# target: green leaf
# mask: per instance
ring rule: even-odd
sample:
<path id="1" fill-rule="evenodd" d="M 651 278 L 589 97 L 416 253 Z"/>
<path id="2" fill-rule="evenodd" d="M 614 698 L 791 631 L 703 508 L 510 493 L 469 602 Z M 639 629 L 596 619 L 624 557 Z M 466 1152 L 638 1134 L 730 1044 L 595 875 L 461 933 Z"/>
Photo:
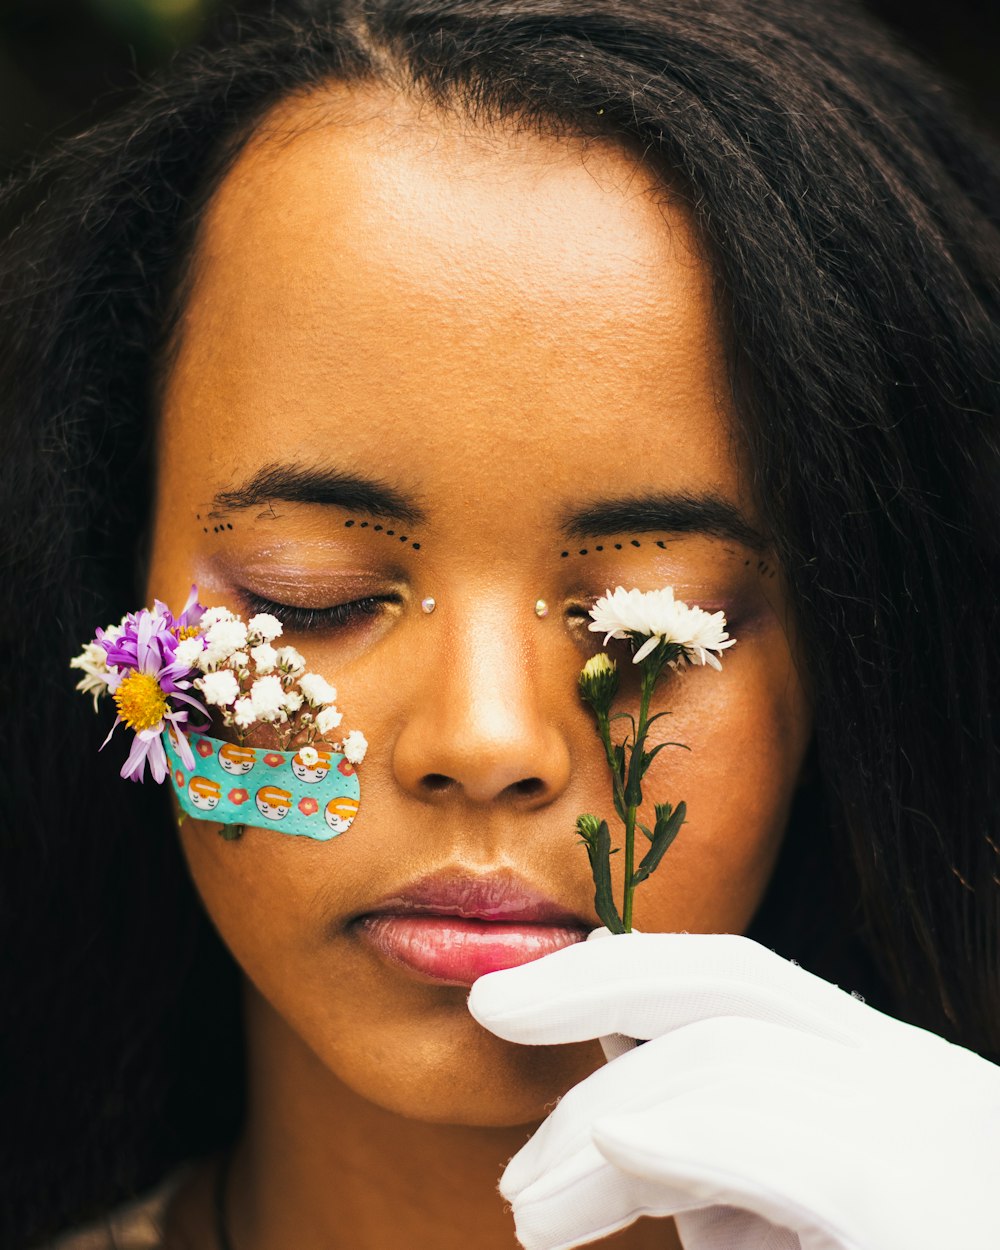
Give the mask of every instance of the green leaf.
<path id="1" fill-rule="evenodd" d="M 669 803 L 656 805 L 656 818 L 652 843 L 633 876 L 633 886 L 638 884 L 649 877 L 659 864 L 663 856 L 676 837 L 686 817 L 686 803 L 681 801 L 675 811 Z"/>
<path id="2" fill-rule="evenodd" d="M 596 835 L 594 853 L 590 856 L 595 886 L 595 910 L 602 923 L 611 933 L 625 933 L 625 928 L 614 903 L 611 884 L 610 865 L 611 846 L 609 829 L 606 821 L 601 821 Z"/>
<path id="3" fill-rule="evenodd" d="M 651 842 L 653 839 L 653 833 L 649 828 L 640 822 L 637 822 L 637 826 L 647 838 Z"/>
<path id="4" fill-rule="evenodd" d="M 633 751 L 629 762 L 628 773 L 624 786 L 624 795 L 627 806 L 639 808 L 642 802 L 642 793 L 641 784 L 643 772 L 642 766 L 644 753 L 639 751 Z"/>
<path id="5" fill-rule="evenodd" d="M 634 742 L 637 732 L 637 728 L 634 716 L 630 713 L 621 712 L 609 718 L 609 724 L 613 721 L 622 719 L 629 720 L 631 727 L 631 740 Z M 627 735 L 626 743 L 630 740 Z"/>
<path id="6" fill-rule="evenodd" d="M 644 775 L 652 761 L 661 750 L 670 746 L 675 746 L 690 750 L 690 748 L 684 744 L 673 742 L 665 742 L 659 744 L 649 752 L 644 752 L 643 757 L 643 775 Z"/>

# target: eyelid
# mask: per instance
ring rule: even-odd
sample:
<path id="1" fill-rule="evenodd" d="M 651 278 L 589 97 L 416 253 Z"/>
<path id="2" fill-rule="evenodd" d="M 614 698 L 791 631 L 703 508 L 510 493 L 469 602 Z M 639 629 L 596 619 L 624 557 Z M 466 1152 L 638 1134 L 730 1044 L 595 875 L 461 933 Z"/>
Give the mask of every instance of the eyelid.
<path id="1" fill-rule="evenodd" d="M 381 616 L 390 606 L 402 604 L 402 597 L 397 593 L 364 596 L 321 607 L 311 607 L 282 603 L 269 599 L 244 588 L 240 593 L 252 615 L 262 611 L 275 616 L 287 630 L 300 633 L 344 630 L 364 620 Z"/>

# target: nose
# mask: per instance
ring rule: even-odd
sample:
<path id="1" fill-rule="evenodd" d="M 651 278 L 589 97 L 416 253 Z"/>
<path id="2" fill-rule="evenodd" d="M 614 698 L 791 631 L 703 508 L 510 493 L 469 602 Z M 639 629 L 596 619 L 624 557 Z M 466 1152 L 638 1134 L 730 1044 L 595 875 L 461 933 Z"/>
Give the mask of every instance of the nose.
<path id="1" fill-rule="evenodd" d="M 393 765 L 397 781 L 405 790 L 425 801 L 448 802 L 460 798 L 475 804 L 503 803 L 526 811 L 552 802 L 569 784 L 571 762 L 568 743 L 557 722 L 558 692 L 550 678 L 545 681 L 542 628 L 529 601 L 524 612 L 512 613 L 509 600 L 488 602 L 479 597 L 475 603 L 455 604 L 451 613 L 437 607 L 434 659 L 426 658 L 426 673 L 394 748 Z M 567 676 L 567 691 L 573 691 L 572 678 Z"/>

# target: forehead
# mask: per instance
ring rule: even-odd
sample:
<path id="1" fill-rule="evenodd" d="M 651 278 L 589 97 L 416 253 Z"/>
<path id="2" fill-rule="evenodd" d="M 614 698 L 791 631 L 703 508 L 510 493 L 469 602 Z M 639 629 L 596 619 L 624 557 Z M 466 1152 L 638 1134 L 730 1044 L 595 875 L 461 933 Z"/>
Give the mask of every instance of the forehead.
<path id="1" fill-rule="evenodd" d="M 166 474 L 202 474 L 221 448 L 234 474 L 247 475 L 279 448 L 284 461 L 363 461 L 377 455 L 380 474 L 434 492 L 435 477 L 447 476 L 452 498 L 481 499 L 484 443 L 494 452 L 492 497 L 498 510 L 523 505 L 526 473 L 552 498 L 564 497 L 583 476 L 635 482 L 639 444 L 656 485 L 697 485 L 737 494 L 722 381 L 724 372 L 708 272 L 686 212 L 633 153 L 606 140 L 544 136 L 507 126 L 487 130 L 400 95 L 337 87 L 281 107 L 261 128 L 214 195 L 202 227 L 178 359 L 167 385 L 160 449 Z"/>

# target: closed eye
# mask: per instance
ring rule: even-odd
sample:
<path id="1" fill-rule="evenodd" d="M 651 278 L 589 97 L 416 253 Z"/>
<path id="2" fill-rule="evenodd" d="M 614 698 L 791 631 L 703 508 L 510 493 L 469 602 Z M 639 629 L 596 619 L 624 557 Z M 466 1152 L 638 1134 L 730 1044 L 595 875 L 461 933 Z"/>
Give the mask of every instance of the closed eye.
<path id="1" fill-rule="evenodd" d="M 380 616 L 390 607 L 401 605 L 400 595 L 369 596 L 346 602 L 323 607 L 308 607 L 278 603 L 245 590 L 241 593 L 250 614 L 267 613 L 277 618 L 288 631 L 303 632 L 343 629 L 369 618 Z"/>

